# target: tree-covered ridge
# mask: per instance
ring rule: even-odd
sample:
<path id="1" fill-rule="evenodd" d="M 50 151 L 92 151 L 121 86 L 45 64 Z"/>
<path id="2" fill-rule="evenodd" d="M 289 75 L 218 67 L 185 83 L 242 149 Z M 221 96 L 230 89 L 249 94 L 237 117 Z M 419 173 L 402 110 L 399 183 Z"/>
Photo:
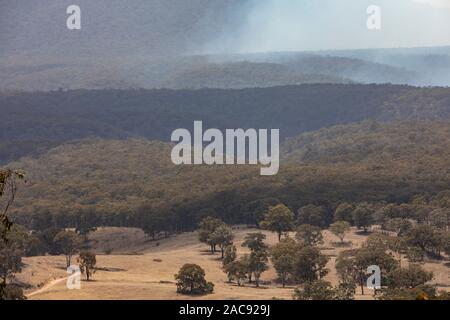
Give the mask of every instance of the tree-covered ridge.
<path id="1" fill-rule="evenodd" d="M 325 226 L 332 222 L 332 213 L 341 202 L 379 202 L 398 203 L 409 202 L 416 196 L 432 196 L 448 189 L 450 182 L 450 157 L 449 153 L 450 135 L 447 122 L 434 122 L 428 121 L 385 124 L 366 122 L 356 125 L 342 126 L 303 135 L 284 144 L 288 160 L 282 160 L 280 173 L 273 177 L 260 177 L 257 167 L 237 166 L 187 166 L 175 167 L 170 160 L 170 144 L 135 139 L 127 140 L 109 140 L 91 139 L 61 146 L 36 159 L 28 158 L 9 165 L 26 170 L 29 182 L 18 197 L 14 213 L 21 222 L 30 225 L 49 214 L 56 217 L 55 224 L 75 226 L 82 218 L 94 219 L 94 225 L 141 226 L 145 216 L 162 221 L 171 227 L 186 230 L 193 228 L 200 219 L 206 215 L 217 216 L 230 223 L 253 223 L 260 220 L 260 215 L 268 206 L 282 202 L 295 211 L 307 205 L 321 205 L 320 219 Z"/>
<path id="2" fill-rule="evenodd" d="M 450 88 L 417 88 L 405 86 L 379 85 L 351 85 L 312 84 L 308 85 L 234 90 L 205 89 L 201 90 L 88 90 L 28 93 L 5 93 L 0 95 L 0 112 L 3 124 L 0 130 L 0 162 L 5 163 L 23 156 L 44 154 L 49 149 L 70 141 L 90 137 L 117 139 L 135 137 L 157 140 L 168 141 L 173 130 L 179 128 L 192 128 L 194 120 L 202 120 L 205 126 L 222 129 L 229 128 L 280 128 L 282 137 L 292 137 L 302 133 L 339 124 L 345 124 L 371 119 L 386 121 L 408 119 L 446 119 L 450 117 Z"/>
<path id="3" fill-rule="evenodd" d="M 414 156 L 419 159 L 428 157 L 445 157 L 449 155 L 450 145 L 450 129 L 448 121 L 423 121 L 384 123 L 373 121 L 365 121 L 357 124 L 341 125 L 303 134 L 293 138 L 288 138 L 284 145 L 285 153 L 285 159 L 292 162 L 325 163 L 371 161 L 381 164 L 387 161 L 411 160 Z"/>

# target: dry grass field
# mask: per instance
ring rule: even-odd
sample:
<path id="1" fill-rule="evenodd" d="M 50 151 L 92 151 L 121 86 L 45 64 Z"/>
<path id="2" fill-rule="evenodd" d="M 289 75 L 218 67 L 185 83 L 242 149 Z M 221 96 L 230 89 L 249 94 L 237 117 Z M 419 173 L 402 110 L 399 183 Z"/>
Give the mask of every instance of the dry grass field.
<path id="1" fill-rule="evenodd" d="M 90 282 L 82 281 L 81 290 L 69 290 L 66 286 L 65 258 L 61 256 L 52 256 L 24 258 L 25 265 L 22 273 L 17 275 L 17 280 L 28 286 L 26 293 L 28 299 L 137 299 L 142 300 L 201 299 L 224 299 L 228 300 L 255 299 L 292 299 L 293 287 L 282 288 L 276 281 L 276 273 L 272 267 L 262 275 L 263 285 L 259 288 L 247 284 L 242 287 L 227 283 L 226 275 L 221 271 L 221 262 L 218 254 L 213 256 L 208 252 L 208 247 L 198 241 L 196 233 L 187 233 L 158 241 L 150 241 L 140 229 L 112 228 L 101 228 L 90 236 L 91 246 L 97 254 L 97 267 L 99 268 Z M 196 263 L 205 269 L 207 280 L 215 284 L 214 294 L 201 297 L 190 297 L 176 294 L 174 275 L 184 263 Z M 341 247 L 336 245 L 337 238 L 325 230 L 324 235 L 325 242 L 322 246 L 323 253 L 331 257 L 328 267 L 330 272 L 325 279 L 336 285 L 338 281 L 334 264 L 336 257 L 341 250 L 359 246 L 366 238 L 353 232 L 347 236 L 346 240 L 351 242 L 351 246 Z M 450 265 L 447 260 L 442 262 L 425 263 L 425 268 L 434 272 L 436 284 L 442 289 L 450 289 Z M 247 233 L 257 231 L 243 227 L 235 227 L 236 242 L 239 254 L 246 253 L 240 244 Z M 373 299 L 369 289 L 363 297 L 357 290 L 356 300 Z M 266 231 L 268 244 L 275 244 L 277 240 L 275 235 Z"/>

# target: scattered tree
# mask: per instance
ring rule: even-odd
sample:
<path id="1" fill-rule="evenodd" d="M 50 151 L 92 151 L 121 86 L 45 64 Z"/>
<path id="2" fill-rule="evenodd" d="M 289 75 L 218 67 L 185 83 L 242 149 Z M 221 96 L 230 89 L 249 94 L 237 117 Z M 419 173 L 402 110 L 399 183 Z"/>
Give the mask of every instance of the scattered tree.
<path id="1" fill-rule="evenodd" d="M 237 249 L 235 245 L 228 245 L 225 250 L 224 254 L 223 263 L 224 266 L 236 260 L 237 256 Z"/>
<path id="2" fill-rule="evenodd" d="M 353 218 L 352 214 L 354 210 L 354 205 L 353 205 L 349 203 L 341 203 L 336 209 L 334 213 L 334 221 L 345 221 L 351 224 L 353 223 Z"/>
<path id="3" fill-rule="evenodd" d="M 87 251 L 81 251 L 79 255 L 78 261 L 81 272 L 86 275 L 86 281 L 90 281 L 92 274 L 95 273 L 96 263 L 96 256 L 93 252 Z"/>
<path id="4" fill-rule="evenodd" d="M 271 248 L 271 258 L 275 269 L 282 283 L 283 288 L 284 288 L 288 279 L 294 274 L 295 268 L 296 255 L 299 249 L 299 245 L 292 238 L 287 238 L 282 240 L 277 244 Z"/>
<path id="5" fill-rule="evenodd" d="M 303 207 L 298 210 L 298 224 L 300 225 L 304 224 L 308 224 L 321 227 L 325 227 L 326 226 L 329 219 L 327 218 L 325 209 L 321 206 L 309 205 Z"/>
<path id="6" fill-rule="evenodd" d="M 341 283 L 338 287 L 333 288 L 329 282 L 328 282 L 321 279 L 307 282 L 294 290 L 294 299 L 299 300 L 353 300 L 355 292 L 355 286 L 350 284 L 345 284 Z"/>
<path id="7" fill-rule="evenodd" d="M 217 243 L 214 243 L 210 237 L 214 232 L 217 228 L 224 225 L 224 222 L 219 219 L 211 217 L 205 217 L 199 224 L 197 232 L 198 232 L 198 236 L 200 241 L 209 245 L 211 249 L 211 253 L 213 254 L 217 251 L 216 250 Z"/>
<path id="8" fill-rule="evenodd" d="M 320 227 L 307 224 L 303 224 L 297 228 L 297 231 L 295 236 L 297 240 L 307 246 L 313 246 L 318 245 L 323 243 L 323 238 L 322 231 Z"/>
<path id="9" fill-rule="evenodd" d="M 177 280 L 177 292 L 182 294 L 191 295 L 203 295 L 212 293 L 214 288 L 214 283 L 205 281 L 205 271 L 199 266 L 195 264 L 184 264 L 175 276 L 175 280 Z"/>
<path id="10" fill-rule="evenodd" d="M 326 265 L 329 260 L 329 258 L 322 254 L 318 248 L 310 246 L 305 246 L 301 248 L 296 256 L 295 268 L 294 273 L 296 280 L 301 283 L 314 281 L 322 278 L 328 273 L 328 269 L 326 269 Z"/>
<path id="11" fill-rule="evenodd" d="M 348 250 L 341 253 L 338 257 L 336 263 L 336 268 L 339 276 L 342 282 L 360 284 L 361 292 L 364 296 L 364 287 L 368 278 L 367 269 L 369 266 L 376 265 L 381 268 L 382 283 L 386 283 L 386 276 L 393 270 L 399 267 L 398 263 L 391 255 L 387 253 L 387 246 L 378 241 L 370 241 L 372 242 L 367 242 L 359 249 Z"/>
<path id="12" fill-rule="evenodd" d="M 334 300 L 335 296 L 335 292 L 333 288 L 329 282 L 320 279 L 320 280 L 309 281 L 303 284 L 302 287 L 299 287 L 294 290 L 294 299 L 299 300 Z"/>
<path id="13" fill-rule="evenodd" d="M 260 226 L 264 229 L 266 229 L 277 233 L 279 242 L 283 233 L 293 230 L 295 217 L 294 213 L 286 206 L 282 204 L 278 204 L 280 205 L 274 206 L 269 208 L 268 212 L 264 215 L 264 220 L 260 222 Z"/>
<path id="14" fill-rule="evenodd" d="M 374 211 L 372 207 L 368 204 L 366 203 L 362 203 L 356 206 L 356 207 L 352 213 L 352 217 L 355 224 L 359 229 L 363 229 L 364 233 L 367 233 L 367 229 L 373 224 L 374 220 Z"/>
<path id="15" fill-rule="evenodd" d="M 254 276 L 256 286 L 259 287 L 260 279 L 262 273 L 268 269 L 268 264 L 267 266 L 269 256 L 268 247 L 264 242 L 266 236 L 261 233 L 251 233 L 246 236 L 244 243 L 241 246 L 249 248 L 251 252 L 246 262 L 248 263 L 248 272 Z M 251 275 L 249 279 L 251 282 Z"/>
<path id="16" fill-rule="evenodd" d="M 420 266 L 416 264 L 411 264 L 406 268 L 396 268 L 391 271 L 387 276 L 387 287 L 390 288 L 397 289 L 401 288 L 412 289 L 420 287 L 424 285 L 433 279 L 433 273 L 426 271 Z"/>
<path id="17" fill-rule="evenodd" d="M 442 248 L 443 244 L 443 235 L 441 231 L 435 227 L 428 225 L 417 225 L 412 227 L 405 236 L 408 245 L 414 247 L 420 248 L 423 254 L 427 253 L 436 256 L 440 256 L 440 252 Z"/>
<path id="18" fill-rule="evenodd" d="M 72 231 L 61 231 L 55 236 L 54 241 L 57 251 L 65 255 L 66 257 L 66 266 L 69 267 L 71 263 L 72 256 L 77 253 L 81 245 L 81 240 L 78 235 L 78 234 Z"/>
<path id="19" fill-rule="evenodd" d="M 207 241 L 213 244 L 218 245 L 221 251 L 221 257 L 223 260 L 224 256 L 224 252 L 225 248 L 231 244 L 234 237 L 232 230 L 229 226 L 228 226 L 224 224 L 219 226 L 214 230 L 214 232 L 210 234 Z"/>
<path id="20" fill-rule="evenodd" d="M 349 232 L 351 227 L 349 223 L 346 221 L 336 221 L 336 222 L 330 225 L 330 231 L 340 239 L 341 243 L 344 243 L 344 239 L 347 232 L 348 233 Z"/>

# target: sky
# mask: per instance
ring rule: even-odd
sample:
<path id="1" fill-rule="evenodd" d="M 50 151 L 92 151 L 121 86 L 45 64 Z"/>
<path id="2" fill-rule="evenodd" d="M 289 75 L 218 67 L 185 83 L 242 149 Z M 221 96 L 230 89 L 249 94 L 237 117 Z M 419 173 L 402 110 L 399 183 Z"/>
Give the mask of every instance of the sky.
<path id="1" fill-rule="evenodd" d="M 425 4 L 438 7 L 446 7 L 450 8 L 450 0 L 412 0 L 416 2 Z"/>
<path id="2" fill-rule="evenodd" d="M 450 45 L 450 0 L 249 0 L 247 7 L 248 13 L 243 21 L 236 21 L 237 28 L 220 35 L 206 46 L 205 51 L 226 53 L 235 52 L 295 51 L 304 50 L 352 49 L 361 48 L 384 48 L 438 46 Z M 366 22 L 368 18 L 367 9 L 369 5 L 378 5 L 381 9 L 381 30 L 368 30 Z"/>

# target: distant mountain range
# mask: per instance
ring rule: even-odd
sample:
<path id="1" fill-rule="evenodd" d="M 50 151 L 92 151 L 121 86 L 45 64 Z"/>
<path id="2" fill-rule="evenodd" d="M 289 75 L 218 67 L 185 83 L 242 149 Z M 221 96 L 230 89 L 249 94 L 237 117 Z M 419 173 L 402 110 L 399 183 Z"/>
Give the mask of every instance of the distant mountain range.
<path id="1" fill-rule="evenodd" d="M 25 91 L 68 89 L 139 88 L 167 88 L 180 89 L 265 87 L 311 83 L 385 83 L 427 86 L 450 86 L 450 47 L 398 49 L 375 49 L 308 52 L 272 52 L 249 54 L 198 55 L 208 43 L 221 41 L 223 34 L 240 34 L 240 30 L 255 2 L 251 0 L 212 1 L 208 0 L 136 0 L 129 2 L 118 0 L 80 0 L 76 2 L 82 9 L 82 31 L 68 31 L 65 23 L 67 6 L 74 3 L 67 0 L 43 0 L 25 4 L 19 1 L 2 1 L 0 19 L 0 91 L 18 90 Z"/>
<path id="2" fill-rule="evenodd" d="M 205 88 L 242 88 L 265 87 L 314 83 L 378 83 L 405 84 L 419 86 L 450 86 L 450 47 L 426 51 L 412 49 L 409 51 L 399 50 L 397 54 L 395 50 L 317 52 L 309 53 L 280 53 L 204 56 L 170 56 L 162 58 L 131 55 L 124 57 L 106 58 L 95 57 L 90 59 L 72 58 L 45 59 L 41 58 L 22 59 L 18 57 L 0 60 L 0 91 L 10 90 L 31 91 L 66 89 L 96 89 L 113 88 L 117 89 L 140 88 L 200 89 Z"/>

